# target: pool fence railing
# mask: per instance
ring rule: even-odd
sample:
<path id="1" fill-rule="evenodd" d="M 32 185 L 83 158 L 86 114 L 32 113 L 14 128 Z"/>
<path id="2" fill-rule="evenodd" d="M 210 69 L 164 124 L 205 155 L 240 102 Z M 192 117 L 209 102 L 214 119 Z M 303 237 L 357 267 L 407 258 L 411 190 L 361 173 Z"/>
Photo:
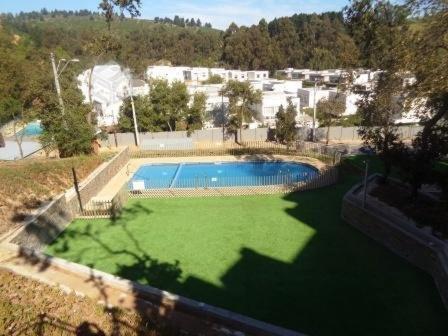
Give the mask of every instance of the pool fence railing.
<path id="1" fill-rule="evenodd" d="M 278 175 L 268 176 L 225 177 L 221 178 L 206 175 L 173 181 L 173 178 L 147 179 L 140 180 L 140 187 L 135 188 L 130 181 L 125 183 L 113 199 L 99 199 L 94 197 L 84 204 L 83 210 L 75 216 L 79 218 L 109 218 L 118 217 L 129 198 L 161 198 L 184 197 L 227 196 L 236 196 L 265 194 L 286 193 L 323 187 L 336 183 L 338 178 L 338 167 L 342 154 L 339 147 L 302 141 L 297 141 L 289 146 L 273 142 L 257 141 L 238 143 L 211 144 L 195 144 L 186 148 L 181 146 L 168 148 L 164 147 L 148 150 L 143 149 L 127 151 L 129 158 L 185 157 L 200 156 L 249 156 L 253 155 L 260 159 L 275 160 L 270 155 L 300 156 L 314 158 L 326 163 L 325 167 L 315 172 L 301 173 L 294 174 L 286 171 Z"/>
<path id="2" fill-rule="evenodd" d="M 206 177 L 195 179 L 186 179 L 181 181 L 174 187 L 169 188 L 170 179 L 162 180 L 145 181 L 145 188 L 136 190 L 132 188 L 132 181 L 129 186 L 129 198 L 162 198 L 185 197 L 226 196 L 260 195 L 265 194 L 286 193 L 314 189 L 330 185 L 336 183 L 338 178 L 338 166 L 329 166 L 314 173 L 285 174 L 274 176 L 258 176 L 226 177 L 215 180 L 211 177 Z"/>
<path id="3" fill-rule="evenodd" d="M 341 152 L 341 148 L 337 146 L 329 146 L 319 143 L 315 143 L 303 141 L 297 141 L 288 146 L 277 142 L 257 141 L 249 141 L 251 142 L 233 143 L 194 143 L 193 146 L 189 143 L 184 145 L 180 142 L 175 146 L 171 145 L 167 147 L 164 143 L 160 143 L 158 147 L 152 146 L 149 148 L 132 149 L 130 153 L 131 158 L 147 158 L 170 157 L 212 156 L 224 156 L 229 155 L 233 156 L 250 155 L 292 155 L 313 157 L 332 165 L 339 163 Z"/>

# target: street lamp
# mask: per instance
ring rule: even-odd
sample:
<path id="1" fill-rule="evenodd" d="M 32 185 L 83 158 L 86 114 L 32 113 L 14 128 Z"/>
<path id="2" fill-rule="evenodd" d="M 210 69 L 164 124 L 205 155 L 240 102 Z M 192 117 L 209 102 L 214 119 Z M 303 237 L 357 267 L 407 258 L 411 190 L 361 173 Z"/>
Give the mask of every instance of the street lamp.
<path id="1" fill-rule="evenodd" d="M 132 111 L 134 127 L 134 131 L 135 143 L 138 148 L 140 145 L 140 139 L 138 129 L 136 113 L 134 101 L 133 85 L 132 80 L 132 75 L 133 74 L 129 73 L 129 82 L 130 96 Z"/>
<path id="2" fill-rule="evenodd" d="M 61 93 L 61 89 L 59 81 L 59 78 L 62 73 L 68 65 L 68 64 L 73 63 L 79 62 L 79 59 L 75 58 L 68 61 L 65 59 L 60 59 L 57 66 L 56 67 L 55 56 L 53 52 L 51 52 L 50 55 L 52 66 L 54 78 L 56 90 L 58 96 L 59 104 L 61 108 L 61 111 L 63 115 L 65 114 L 65 110 L 63 101 Z M 62 67 L 61 69 L 61 65 L 63 65 Z"/>
<path id="3" fill-rule="evenodd" d="M 314 82 L 314 105 L 313 112 L 312 131 L 312 141 L 315 142 L 316 140 L 316 123 L 317 105 L 317 98 L 316 100 L 317 86 L 318 82 L 316 79 Z"/>

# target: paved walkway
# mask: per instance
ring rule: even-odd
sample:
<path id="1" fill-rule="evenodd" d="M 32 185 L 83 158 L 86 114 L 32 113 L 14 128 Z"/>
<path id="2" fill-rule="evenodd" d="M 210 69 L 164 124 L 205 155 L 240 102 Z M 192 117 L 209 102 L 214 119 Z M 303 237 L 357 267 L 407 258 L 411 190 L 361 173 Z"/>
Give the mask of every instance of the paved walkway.
<path id="1" fill-rule="evenodd" d="M 79 272 L 73 273 L 58 267 L 57 264 L 49 261 L 41 261 L 36 258 L 31 258 L 22 254 L 16 245 L 8 244 L 2 244 L 0 247 L 0 267 L 7 269 L 13 272 L 53 286 L 59 287 L 66 292 L 74 292 L 79 295 L 89 297 L 105 305 L 119 307 L 125 309 L 132 309 L 136 307 L 136 303 L 135 298 L 123 289 L 106 285 L 100 276 L 94 273 Z"/>

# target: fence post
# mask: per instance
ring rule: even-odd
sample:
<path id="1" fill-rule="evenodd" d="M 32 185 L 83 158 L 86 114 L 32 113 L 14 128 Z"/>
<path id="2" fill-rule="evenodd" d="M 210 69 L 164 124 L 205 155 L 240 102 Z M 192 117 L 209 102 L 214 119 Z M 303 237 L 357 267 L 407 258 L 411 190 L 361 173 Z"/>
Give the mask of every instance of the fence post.
<path id="1" fill-rule="evenodd" d="M 81 197 L 79 189 L 78 181 L 75 169 L 76 168 L 72 167 L 72 173 L 73 177 L 74 185 L 78 200 L 81 213 L 85 212 L 84 211 Z"/>

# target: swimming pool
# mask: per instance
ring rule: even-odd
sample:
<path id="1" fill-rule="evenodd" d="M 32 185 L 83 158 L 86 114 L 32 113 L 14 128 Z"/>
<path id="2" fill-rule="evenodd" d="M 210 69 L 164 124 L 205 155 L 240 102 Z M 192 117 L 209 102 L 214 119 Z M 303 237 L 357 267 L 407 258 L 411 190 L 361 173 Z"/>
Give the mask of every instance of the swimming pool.
<path id="1" fill-rule="evenodd" d="M 40 135 L 43 131 L 42 127 L 39 121 L 35 121 L 28 124 L 20 131 L 18 133 L 19 135 L 30 136 L 36 136 Z"/>
<path id="2" fill-rule="evenodd" d="M 178 188 L 196 188 L 219 187 L 250 186 L 276 185 L 290 183 L 295 183 L 311 179 L 318 175 L 318 170 L 312 166 L 302 163 L 278 161 L 254 161 L 252 162 L 232 162 L 164 164 L 156 164 L 144 165 L 139 168 L 132 177 L 129 183 L 129 190 L 155 189 Z"/>

